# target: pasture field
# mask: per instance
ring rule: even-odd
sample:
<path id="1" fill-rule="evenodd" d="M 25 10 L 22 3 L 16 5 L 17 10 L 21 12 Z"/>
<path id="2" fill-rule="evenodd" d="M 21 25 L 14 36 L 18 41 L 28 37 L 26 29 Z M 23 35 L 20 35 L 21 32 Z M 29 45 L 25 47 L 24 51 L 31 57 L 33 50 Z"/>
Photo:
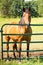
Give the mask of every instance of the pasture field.
<path id="1" fill-rule="evenodd" d="M 36 62 L 36 59 L 32 59 L 34 60 L 27 61 L 23 61 L 20 63 L 17 62 L 14 64 L 15 61 L 11 61 L 7 63 L 4 61 L 0 61 L 0 65 L 43 65 L 43 61 L 41 62 L 39 58 Z M 2 25 L 6 23 L 17 22 L 21 19 L 17 18 L 1 18 L 0 16 L 0 30 L 2 26 Z M 31 43 L 30 46 L 30 50 L 38 50 L 36 49 L 40 50 L 43 49 L 43 43 Z M 40 27 L 36 26 L 38 27 L 34 26 L 36 27 L 32 26 L 31 25 L 32 29 L 32 33 L 41 33 L 42 32 L 43 34 L 43 26 L 38 26 Z M 43 18 L 31 18 L 31 24 L 43 24 Z M 43 41 L 43 35 L 39 36 L 41 35 L 37 36 L 38 35 L 34 36 L 32 34 L 31 39 L 31 41 Z M 38 56 L 40 55 L 43 55 L 43 52 L 34 52 L 30 54 Z M 26 44 L 22 44 L 22 49 L 25 50 L 26 50 Z M 0 36 L 0 51 L 1 49 L 1 34 Z M 26 51 L 25 54 L 26 56 Z M 0 56 L 1 58 L 1 54 Z M 23 52 L 23 54 L 24 54 L 24 53 Z"/>
<path id="2" fill-rule="evenodd" d="M 20 63 L 20 61 L 16 61 L 12 60 L 13 61 L 6 61 L 6 63 L 3 59 L 3 62 L 1 59 L 0 64 L 1 65 L 43 65 L 43 59 L 35 58 L 30 60 L 29 61 L 25 59 L 26 60 L 22 60 Z"/>

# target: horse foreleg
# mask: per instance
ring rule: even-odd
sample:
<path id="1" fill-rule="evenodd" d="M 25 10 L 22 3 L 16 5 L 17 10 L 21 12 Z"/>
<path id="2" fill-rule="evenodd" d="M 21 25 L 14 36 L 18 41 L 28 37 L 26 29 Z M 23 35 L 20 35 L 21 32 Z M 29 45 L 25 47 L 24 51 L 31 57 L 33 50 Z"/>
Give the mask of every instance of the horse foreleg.
<path id="1" fill-rule="evenodd" d="M 29 51 L 28 53 L 29 47 L 29 42 L 27 42 L 27 57 L 29 57 Z"/>
<path id="2" fill-rule="evenodd" d="M 21 52 L 22 48 L 21 47 L 22 43 L 21 45 L 22 37 L 23 36 L 21 36 L 18 41 L 20 43 L 18 44 L 19 50 L 19 56 L 21 62 Z"/>
<path id="3" fill-rule="evenodd" d="M 7 59 L 9 56 L 9 51 L 8 53 L 9 49 L 9 45 L 7 41 Z"/>
<path id="4" fill-rule="evenodd" d="M 13 54 L 16 60 L 15 50 L 17 50 L 17 45 L 15 44 L 17 43 L 13 44 Z"/>
<path id="5" fill-rule="evenodd" d="M 6 37 L 7 45 L 6 44 L 7 50 L 7 59 L 9 56 L 9 42 L 10 38 L 8 37 Z"/>
<path id="6" fill-rule="evenodd" d="M 21 58 L 21 42 L 19 45 L 19 58 Z"/>

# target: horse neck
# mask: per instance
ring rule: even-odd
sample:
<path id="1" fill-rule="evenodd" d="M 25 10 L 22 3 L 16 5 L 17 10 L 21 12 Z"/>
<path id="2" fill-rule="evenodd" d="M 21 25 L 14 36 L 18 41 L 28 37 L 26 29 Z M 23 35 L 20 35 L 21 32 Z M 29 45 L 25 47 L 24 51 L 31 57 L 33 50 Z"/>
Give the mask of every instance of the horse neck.
<path id="1" fill-rule="evenodd" d="M 25 24 L 23 17 L 23 15 L 19 22 L 19 24 Z"/>

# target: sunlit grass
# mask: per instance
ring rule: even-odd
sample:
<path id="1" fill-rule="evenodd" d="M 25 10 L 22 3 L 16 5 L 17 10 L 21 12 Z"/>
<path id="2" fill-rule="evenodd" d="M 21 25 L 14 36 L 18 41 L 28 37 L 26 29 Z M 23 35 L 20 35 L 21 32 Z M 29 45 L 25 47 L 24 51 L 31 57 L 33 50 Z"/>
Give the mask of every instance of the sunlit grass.
<path id="1" fill-rule="evenodd" d="M 21 62 L 16 60 L 8 61 L 3 61 L 5 60 L 2 61 L 1 59 L 0 64 L 1 65 L 43 65 L 43 59 L 41 59 L 37 58 L 39 59 L 35 58 L 34 59 L 26 60 L 26 59 L 21 61 Z"/>
<path id="2" fill-rule="evenodd" d="M 0 28 L 3 24 L 7 23 L 14 22 L 19 22 L 20 18 L 1 18 L 0 16 Z M 39 24 L 43 23 L 43 18 L 31 18 L 31 24 Z"/>
<path id="3" fill-rule="evenodd" d="M 0 27 L 4 24 L 14 22 L 18 22 L 19 20 L 19 18 L 0 18 Z"/>
<path id="4" fill-rule="evenodd" d="M 34 24 L 42 24 L 43 22 L 43 17 L 39 18 L 41 17 L 37 18 L 31 18 L 31 23 Z"/>

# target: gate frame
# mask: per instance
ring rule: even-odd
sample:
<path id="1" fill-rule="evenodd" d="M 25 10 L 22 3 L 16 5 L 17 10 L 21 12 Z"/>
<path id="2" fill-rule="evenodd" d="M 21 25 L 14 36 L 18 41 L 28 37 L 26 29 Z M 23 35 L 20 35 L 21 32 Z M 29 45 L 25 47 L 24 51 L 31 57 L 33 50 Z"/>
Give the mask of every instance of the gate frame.
<path id="1" fill-rule="evenodd" d="M 22 26 L 26 26 L 28 24 L 4 24 L 3 26 L 2 24 L 1 31 L 1 50 L 2 56 L 2 60 L 5 59 L 9 59 L 7 58 L 3 58 L 3 53 L 8 51 L 3 50 L 3 44 L 7 44 L 7 42 L 3 42 L 3 36 L 6 35 L 25 35 L 23 34 L 3 34 L 3 27 L 7 25 L 17 25 Z M 43 51 L 43 49 L 41 50 L 31 50 L 21 51 L 17 51 L 20 52 L 34 52 Z M 30 35 L 43 35 L 43 33 L 36 33 L 32 34 L 28 34 L 25 36 Z M 30 24 L 30 26 L 43 26 L 43 24 Z M 43 41 L 32 41 L 29 43 L 43 43 Z M 20 60 L 22 58 L 17 58 Z M 12 42 L 9 42 L 9 44 L 12 43 Z M 8 52 L 12 52 L 14 51 L 10 51 Z M 28 60 L 30 58 L 29 56 Z M 22 42 L 25 43 L 27 42 Z M 18 43 L 20 43 L 19 41 Z M 15 52 L 17 52 L 16 50 Z M 15 42 L 13 42 L 13 43 L 14 43 Z M 42 57 L 41 56 L 41 58 L 42 58 Z M 13 58 L 12 57 L 12 59 L 13 59 Z"/>

